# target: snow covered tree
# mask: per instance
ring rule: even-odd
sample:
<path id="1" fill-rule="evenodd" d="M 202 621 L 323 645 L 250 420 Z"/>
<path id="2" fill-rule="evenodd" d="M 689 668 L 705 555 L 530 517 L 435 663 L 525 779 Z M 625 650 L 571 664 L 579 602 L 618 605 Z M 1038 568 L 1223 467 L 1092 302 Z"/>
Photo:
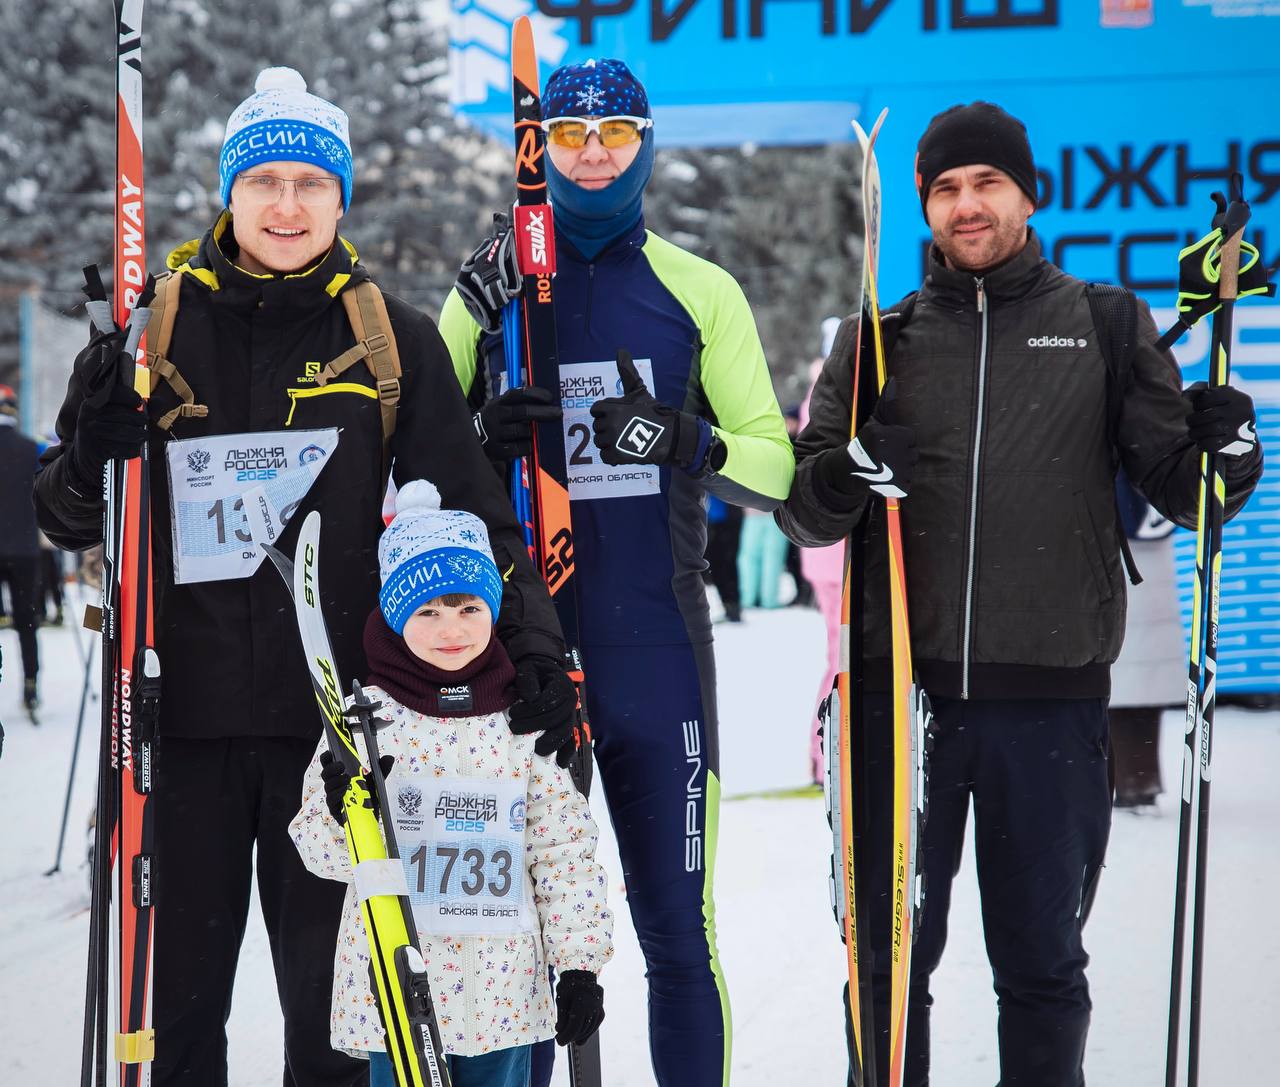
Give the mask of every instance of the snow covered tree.
<path id="1" fill-rule="evenodd" d="M 355 201 L 342 229 L 386 288 L 433 312 L 499 200 L 498 181 L 508 173 L 503 149 L 471 133 L 454 119 L 447 105 L 445 28 L 426 20 L 422 3 L 404 0 L 369 5 L 347 0 L 318 5 L 292 0 L 168 0 L 146 7 L 143 62 L 147 232 L 150 266 L 158 270 L 171 247 L 205 232 L 219 210 L 217 162 L 227 115 L 251 92 L 258 71 L 273 64 L 297 67 L 315 92 L 338 103 L 350 116 L 356 167 Z M 111 258 L 114 156 L 114 30 L 110 7 L 97 0 L 66 0 L 58 5 L 3 5 L 0 30 L 24 44 L 7 67 L 0 144 L 0 378 L 16 364 L 17 293 L 35 285 L 47 302 L 69 312 L 79 304 L 80 266 L 97 261 L 109 277 Z"/>
<path id="2" fill-rule="evenodd" d="M 856 303 L 861 267 L 860 155 L 854 142 L 820 147 L 753 147 L 705 150 L 660 148 L 653 182 L 646 196 L 646 223 L 672 241 L 726 268 L 740 282 L 752 306 L 782 406 L 798 404 L 807 390 L 807 363 L 820 352 L 820 322 L 827 316 L 845 316 Z"/>

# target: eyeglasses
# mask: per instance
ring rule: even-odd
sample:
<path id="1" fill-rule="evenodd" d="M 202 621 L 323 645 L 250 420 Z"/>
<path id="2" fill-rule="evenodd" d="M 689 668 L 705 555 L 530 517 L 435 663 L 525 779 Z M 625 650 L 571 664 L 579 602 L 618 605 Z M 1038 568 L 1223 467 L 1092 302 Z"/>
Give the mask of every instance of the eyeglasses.
<path id="1" fill-rule="evenodd" d="M 265 205 L 274 203 L 282 197 L 287 185 L 291 185 L 299 204 L 311 206 L 322 205 L 333 199 L 337 191 L 338 179 L 329 177 L 307 177 L 296 179 L 287 179 L 265 174 L 240 174 L 236 180 L 248 200 L 253 203 Z"/>
<path id="2" fill-rule="evenodd" d="M 580 149 L 585 146 L 591 134 L 596 133 L 602 145 L 609 149 L 618 148 L 640 140 L 644 130 L 654 125 L 652 119 L 630 116 L 614 116 L 599 118 L 573 117 L 561 117 L 544 120 L 542 126 L 550 141 L 555 145 L 572 149 Z"/>

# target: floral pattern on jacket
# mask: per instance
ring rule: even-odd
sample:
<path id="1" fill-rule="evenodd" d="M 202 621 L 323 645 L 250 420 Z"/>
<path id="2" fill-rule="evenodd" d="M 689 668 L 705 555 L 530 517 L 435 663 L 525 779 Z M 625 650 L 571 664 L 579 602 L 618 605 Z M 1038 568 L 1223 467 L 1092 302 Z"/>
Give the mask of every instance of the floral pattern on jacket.
<path id="1" fill-rule="evenodd" d="M 543 1040 L 554 1035 L 553 1000 L 546 969 L 599 971 L 612 955 L 612 916 L 606 904 L 607 875 L 594 858 L 598 832 L 586 799 L 579 794 L 566 771 L 533 751 L 535 736 L 513 736 L 503 713 L 461 718 L 429 717 L 401 705 L 377 687 L 369 687 L 369 696 L 384 703 L 378 714 L 391 722 L 378 733 L 380 754 L 395 756 L 394 775 L 455 776 L 494 780 L 522 778 L 527 781 L 525 871 L 531 887 L 540 932 L 511 935 L 419 935 L 445 1052 L 466 1057 Z M 353 886 L 347 889 L 335 958 L 330 1040 L 334 1048 L 356 1055 L 385 1050 L 384 1034 L 369 979 L 370 957 L 363 919 Z M 290 833 L 306 867 L 315 875 L 351 883 L 352 873 L 344 831 L 328 812 L 318 758 L 328 744 L 323 739 L 305 774 L 301 809 L 290 825 Z"/>

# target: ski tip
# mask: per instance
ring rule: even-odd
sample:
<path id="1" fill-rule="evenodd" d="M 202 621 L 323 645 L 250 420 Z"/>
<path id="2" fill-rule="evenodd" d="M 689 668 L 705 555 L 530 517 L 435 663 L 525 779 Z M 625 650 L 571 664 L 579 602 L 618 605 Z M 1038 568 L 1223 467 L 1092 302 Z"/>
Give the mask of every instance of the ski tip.
<path id="1" fill-rule="evenodd" d="M 535 94 L 540 90 L 537 58 L 531 22 L 527 16 L 519 16 L 512 25 L 511 63 L 513 79 Z"/>
<path id="2" fill-rule="evenodd" d="M 271 544 L 260 543 L 259 545 L 290 587 L 292 587 L 293 564 L 291 560 Z"/>
<path id="3" fill-rule="evenodd" d="M 855 131 L 858 141 L 864 150 L 873 145 L 889 111 L 887 107 L 881 110 L 876 119 L 869 134 L 867 132 L 856 118 L 851 121 L 851 125 Z"/>

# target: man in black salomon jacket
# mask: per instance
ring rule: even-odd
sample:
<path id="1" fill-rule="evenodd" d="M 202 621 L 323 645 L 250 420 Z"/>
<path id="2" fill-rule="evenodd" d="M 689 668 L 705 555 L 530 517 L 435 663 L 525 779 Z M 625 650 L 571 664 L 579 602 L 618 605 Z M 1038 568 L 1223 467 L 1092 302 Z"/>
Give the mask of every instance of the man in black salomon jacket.
<path id="1" fill-rule="evenodd" d="M 1139 303 L 1139 339 L 1116 415 L 1108 410 L 1109 370 L 1084 284 L 1047 262 L 1026 223 L 1035 206 L 1035 170 L 1024 126 L 996 106 L 976 102 L 935 116 L 919 143 L 916 184 L 934 239 L 928 275 L 905 321 L 886 313 L 883 326 L 897 332 L 887 365 L 891 383 L 877 402 L 864 360 L 857 439 L 849 441 L 856 317 L 846 319 L 812 396 L 810 424 L 798 438 L 796 483 L 778 521 L 795 542 L 814 547 L 863 533 L 865 562 L 854 583 L 861 585 L 863 721 L 869 730 L 870 841 L 867 859 L 878 1068 L 887 1069 L 891 775 L 890 624 L 883 494 L 907 494 L 901 504 L 914 664 L 936 715 L 927 818 L 918 859 L 927 890 L 913 953 L 905 1082 L 928 1083 L 930 976 L 942 955 L 950 893 L 972 796 L 984 933 L 999 1003 L 1000 1082 L 1005 1087 L 1078 1087 L 1090 1012 L 1080 927 L 1110 832 L 1106 713 L 1110 669 L 1123 639 L 1125 588 L 1113 492 L 1116 458 L 1146 498 L 1167 518 L 1194 527 L 1200 452 L 1226 453 L 1227 516 L 1241 509 L 1263 471 L 1249 397 L 1235 389 L 1183 393 L 1175 362 L 1152 346 L 1157 336 L 1147 307 Z"/>
<path id="2" fill-rule="evenodd" d="M 291 556 L 306 512 L 322 511 L 320 591 L 343 683 L 366 674 L 360 636 L 379 595 L 377 544 L 382 528 L 384 429 L 378 384 L 363 359 L 322 382 L 325 366 L 357 345 L 342 299 L 370 277 L 336 227 L 352 196 L 346 114 L 308 92 L 292 69 L 268 69 L 229 121 L 222 157 L 222 193 L 228 209 L 202 239 L 176 249 L 167 263 L 180 282 L 176 321 L 166 354 L 190 392 L 188 407 L 172 381 L 157 383 L 145 417 L 131 389 L 86 396 L 90 376 L 120 348 L 118 337 L 97 336 L 77 360 L 57 426 L 62 443 L 49 450 L 35 488 L 40 524 L 59 546 L 82 549 L 102 540 L 101 469 L 108 456 L 133 454 L 145 439 L 151 446 L 157 645 L 163 669 L 156 785 L 155 1084 L 214 1085 L 227 1083 L 225 1023 L 249 904 L 255 845 L 258 886 L 284 1012 L 285 1086 L 326 1087 L 367 1082 L 367 1065 L 330 1048 L 330 994 L 344 886 L 307 874 L 286 831 L 301 801 L 302 777 L 319 737 L 320 725 L 289 592 L 252 543 L 241 505 L 256 482 L 290 521 L 277 545 Z M 432 321 L 397 298 L 383 296 L 402 369 L 390 455 L 396 480 L 430 479 L 448 506 L 477 514 L 487 526 L 505 586 L 497 631 L 531 693 L 511 711 L 542 728 L 570 722 L 575 694 L 561 667 L 563 646 L 551 601 L 532 566 L 502 486 L 477 441 L 447 351 Z M 229 463 L 236 493 L 209 491 Z M 299 467 L 322 465 L 308 489 L 297 484 Z"/>

